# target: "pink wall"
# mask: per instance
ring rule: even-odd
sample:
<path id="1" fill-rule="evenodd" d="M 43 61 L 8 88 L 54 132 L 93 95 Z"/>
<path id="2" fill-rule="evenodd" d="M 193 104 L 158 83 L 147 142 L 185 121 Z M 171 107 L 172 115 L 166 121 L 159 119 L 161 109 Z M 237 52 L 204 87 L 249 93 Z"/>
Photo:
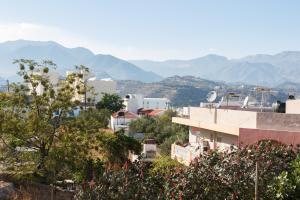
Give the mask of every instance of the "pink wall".
<path id="1" fill-rule="evenodd" d="M 300 132 L 300 115 L 298 114 L 275 113 L 269 112 L 259 112 L 261 113 L 257 113 L 257 128 L 260 129 L 265 129 L 289 131 Z"/>
<path id="2" fill-rule="evenodd" d="M 261 140 L 269 139 L 270 140 L 275 140 L 288 145 L 295 145 L 300 144 L 300 132 L 282 131 L 269 130 L 257 129 L 252 129 L 240 128 L 239 141 L 239 146 L 243 147 L 244 146 L 246 145 L 255 143 Z"/>

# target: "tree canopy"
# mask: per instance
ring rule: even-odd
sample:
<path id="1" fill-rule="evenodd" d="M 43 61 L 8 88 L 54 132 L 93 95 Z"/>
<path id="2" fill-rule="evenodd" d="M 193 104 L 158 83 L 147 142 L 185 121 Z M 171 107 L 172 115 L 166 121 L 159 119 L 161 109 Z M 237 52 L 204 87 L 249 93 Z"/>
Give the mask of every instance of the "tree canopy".
<path id="1" fill-rule="evenodd" d="M 183 143 L 187 142 L 188 138 L 188 127 L 172 123 L 172 117 L 176 117 L 176 112 L 171 110 L 167 110 L 163 115 L 155 117 L 150 117 L 146 116 L 133 121 L 129 124 L 129 129 L 131 133 L 144 133 L 145 139 L 151 138 L 156 140 L 158 144 L 162 154 L 169 155 L 171 150 L 171 144 L 177 141 Z"/>
<path id="2" fill-rule="evenodd" d="M 0 155 L 1 167 L 5 167 L 5 171 L 19 174 L 21 176 L 31 176 L 41 182 L 55 182 L 56 180 L 71 179 L 75 177 L 83 177 L 77 174 L 83 172 L 88 163 L 100 163 L 95 160 L 103 158 L 95 155 L 104 154 L 108 154 L 112 157 L 118 157 L 124 160 L 129 150 L 135 151 L 139 151 L 138 142 L 121 134 L 117 136 L 99 129 L 107 127 L 108 121 L 109 111 L 105 110 L 98 110 L 91 108 L 80 112 L 79 116 L 74 116 L 70 113 L 80 107 L 80 102 L 74 99 L 77 93 L 82 94 L 83 83 L 75 80 L 82 77 L 82 68 L 87 69 L 83 66 L 56 84 L 50 80 L 49 71 L 56 66 L 52 61 L 44 61 L 39 63 L 32 60 L 19 59 L 15 62 L 20 68 L 18 73 L 23 80 L 21 83 L 16 83 L 11 85 L 11 89 L 9 93 L 0 93 Z M 122 149 L 125 152 L 115 150 L 117 145 L 122 144 Z"/>
<path id="3" fill-rule="evenodd" d="M 183 199 L 192 200 L 241 199 L 254 199 L 255 183 L 256 174 L 255 170 L 257 161 L 259 165 L 258 176 L 259 199 L 298 199 L 300 192 L 298 187 L 299 177 L 299 159 L 295 159 L 297 153 L 291 147 L 271 141 L 262 141 L 262 142 L 229 152 L 223 152 L 211 151 L 201 156 L 193 161 L 190 166 L 184 166 L 171 162 L 165 157 L 159 158 L 152 166 L 139 161 L 128 165 L 124 165 L 122 169 L 118 170 L 106 170 L 92 187 L 88 187 L 84 190 L 79 191 L 76 196 L 76 199 L 142 199 L 148 200 L 153 199 Z"/>
<path id="4" fill-rule="evenodd" d="M 106 109 L 110 111 L 111 113 L 116 112 L 124 108 L 123 100 L 122 99 L 119 95 L 115 94 L 112 94 L 104 93 L 102 99 L 96 104 L 96 108 L 99 109 Z"/>

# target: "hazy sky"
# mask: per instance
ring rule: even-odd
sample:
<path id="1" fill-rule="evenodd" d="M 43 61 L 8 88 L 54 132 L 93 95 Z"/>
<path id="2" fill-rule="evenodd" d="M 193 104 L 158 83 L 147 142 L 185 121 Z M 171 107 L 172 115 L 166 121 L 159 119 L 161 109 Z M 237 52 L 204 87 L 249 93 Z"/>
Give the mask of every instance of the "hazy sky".
<path id="1" fill-rule="evenodd" d="M 294 0 L 173 0 L 48 0 L 0 0 L 0 41 L 21 39 L 42 40 L 54 40 L 69 47 L 81 46 L 86 47 L 97 53 L 109 54 L 126 59 L 152 59 L 156 60 L 173 59 L 185 59 L 197 57 L 213 53 L 235 58 L 250 54 L 263 53 L 273 54 L 286 50 L 300 50 L 300 0 Z"/>

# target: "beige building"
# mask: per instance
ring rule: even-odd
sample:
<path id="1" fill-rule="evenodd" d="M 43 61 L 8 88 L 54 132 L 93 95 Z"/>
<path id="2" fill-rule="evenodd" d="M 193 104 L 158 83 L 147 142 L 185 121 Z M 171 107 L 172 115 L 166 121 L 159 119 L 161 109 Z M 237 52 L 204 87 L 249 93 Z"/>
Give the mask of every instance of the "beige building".
<path id="1" fill-rule="evenodd" d="M 117 84 L 114 80 L 110 79 L 98 79 L 90 74 L 86 74 L 83 78 L 79 79 L 78 77 L 73 84 L 74 89 L 78 84 L 82 87 L 86 84 L 87 91 L 86 96 L 87 100 L 89 98 L 93 100 L 94 104 L 101 100 L 103 93 L 107 93 L 111 94 L 116 93 L 116 90 Z M 76 93 L 73 100 L 77 100 L 83 103 L 85 102 L 85 94 L 82 94 Z M 66 74 L 67 76 L 72 74 L 74 72 L 70 71 L 67 71 Z"/>
<path id="2" fill-rule="evenodd" d="M 193 107 L 189 107 L 189 115 L 182 117 L 175 117 L 172 119 L 173 123 L 189 126 L 189 144 L 184 147 L 173 143 L 171 151 L 171 156 L 188 165 L 194 158 L 204 151 L 217 149 L 224 151 L 230 150 L 238 146 L 242 146 L 254 143 L 260 140 L 267 139 L 276 140 L 288 144 L 296 145 L 300 144 L 300 100 L 289 100 L 286 104 L 286 113 L 266 112 L 262 112 L 252 109 L 253 110 L 241 109 L 225 109 Z"/>

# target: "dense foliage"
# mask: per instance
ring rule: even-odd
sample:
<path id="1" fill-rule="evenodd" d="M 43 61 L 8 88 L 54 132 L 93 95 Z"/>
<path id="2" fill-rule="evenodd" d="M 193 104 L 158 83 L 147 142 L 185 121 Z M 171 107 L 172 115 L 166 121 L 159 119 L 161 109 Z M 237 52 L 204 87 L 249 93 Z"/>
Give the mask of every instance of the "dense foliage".
<path id="1" fill-rule="evenodd" d="M 124 108 L 123 100 L 120 96 L 116 94 L 112 94 L 104 93 L 102 99 L 96 104 L 96 108 L 99 109 L 106 109 L 110 111 L 111 113 L 116 112 Z"/>
<path id="2" fill-rule="evenodd" d="M 39 63 L 32 60 L 26 60 L 22 59 L 16 61 L 20 68 L 19 74 L 24 82 L 11 85 L 11 91 L 7 93 L 0 93 L 0 170 L 5 170 L 5 172 L 15 174 L 22 178 L 31 179 L 41 182 L 54 183 L 58 180 L 71 179 L 80 180 L 88 178 L 91 171 L 102 163 L 110 162 L 119 163 L 123 163 L 126 159 L 129 151 L 139 153 L 141 148 L 139 142 L 126 136 L 122 133 L 114 134 L 102 129 L 107 127 L 108 121 L 109 111 L 103 109 L 99 110 L 92 108 L 86 108 L 80 112 L 79 116 L 75 116 L 71 113 L 81 107 L 81 103 L 73 99 L 78 94 L 82 96 L 87 89 L 80 80 L 83 76 L 83 71 L 88 69 L 83 66 L 77 67 L 74 73 L 69 75 L 65 80 L 62 80 L 56 84 L 50 81 L 49 70 L 56 65 L 50 61 L 46 61 Z"/>
<path id="3" fill-rule="evenodd" d="M 282 191 L 282 186 L 278 181 L 278 176 L 283 176 L 289 173 L 291 177 L 285 178 L 284 183 L 287 185 L 295 185 L 295 189 L 290 190 L 287 186 L 287 190 L 295 193 L 293 197 L 298 197 L 300 191 L 297 184 L 292 181 L 299 181 L 298 164 L 296 168 L 294 163 L 299 163 L 299 159 L 295 160 L 297 154 L 288 146 L 269 141 L 265 141 L 258 144 L 249 146 L 245 148 L 223 153 L 213 151 L 198 158 L 191 165 L 187 167 L 175 164 L 170 166 L 157 161 L 152 167 L 142 162 L 138 162 L 131 164 L 125 164 L 122 169 L 106 169 L 104 173 L 90 186 L 84 187 L 84 189 L 78 192 L 76 196 L 77 199 L 189 199 L 203 199 L 207 200 L 226 199 L 254 199 L 255 183 L 255 179 L 256 175 L 255 170 L 256 162 L 259 166 L 258 177 L 259 199 L 295 199 L 293 198 L 280 198 L 277 192 Z M 152 170 L 156 168 L 169 170 Z M 273 187 L 275 183 L 276 187 Z"/>
<path id="4" fill-rule="evenodd" d="M 138 133 L 144 133 L 144 138 L 146 139 L 150 138 L 155 139 L 158 144 L 162 154 L 169 155 L 171 150 L 171 144 L 177 141 L 183 143 L 187 142 L 188 138 L 188 127 L 184 126 L 178 124 L 172 123 L 172 117 L 176 117 L 176 112 L 171 110 L 167 110 L 163 115 L 155 117 L 150 117 L 146 116 L 133 121 L 129 124 L 131 134 Z"/>

